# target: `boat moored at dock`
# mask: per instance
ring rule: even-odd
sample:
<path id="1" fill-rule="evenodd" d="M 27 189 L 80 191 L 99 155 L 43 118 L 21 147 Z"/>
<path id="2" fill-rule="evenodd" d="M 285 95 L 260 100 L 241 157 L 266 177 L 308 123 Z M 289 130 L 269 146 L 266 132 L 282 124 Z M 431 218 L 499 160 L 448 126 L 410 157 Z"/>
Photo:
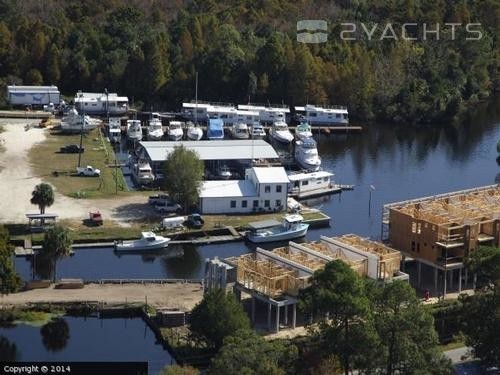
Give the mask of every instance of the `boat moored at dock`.
<path id="1" fill-rule="evenodd" d="M 236 139 L 248 139 L 249 137 L 249 133 L 247 124 L 243 122 L 238 122 L 233 125 L 231 129 L 231 136 Z"/>
<path id="2" fill-rule="evenodd" d="M 309 138 L 313 137 L 312 136 L 311 126 L 306 122 L 302 122 L 297 126 L 295 131 L 295 135 L 298 140 L 303 140 Z"/>
<path id="3" fill-rule="evenodd" d="M 318 171 L 321 165 L 321 159 L 318 154 L 316 142 L 311 138 L 307 138 L 305 139 L 296 141 L 295 146 L 295 152 L 294 154 L 296 163 L 302 168 L 306 170 L 314 171 Z"/>
<path id="4" fill-rule="evenodd" d="M 349 121 L 347 107 L 341 106 L 327 106 L 311 105 L 307 105 L 302 107 L 297 106 L 295 107 L 296 115 L 298 121 L 306 121 L 313 126 L 322 124 L 325 125 L 348 125 Z"/>
<path id="5" fill-rule="evenodd" d="M 154 251 L 163 249 L 167 247 L 171 239 L 167 237 L 159 236 L 152 232 L 142 232 L 141 238 L 137 240 L 114 242 L 114 247 L 115 251 L 120 252 Z"/>
<path id="6" fill-rule="evenodd" d="M 328 194 L 339 193 L 343 190 L 353 190 L 353 185 L 337 185 L 333 179 L 334 174 L 327 171 L 316 171 L 318 172 L 295 173 L 287 175 L 290 181 L 288 191 L 289 195 L 296 198 L 301 199 L 309 198 Z"/>
<path id="7" fill-rule="evenodd" d="M 148 123 L 147 132 L 147 139 L 152 141 L 157 140 L 161 140 L 164 134 L 164 131 L 163 131 L 161 119 L 159 113 L 151 113 L 151 118 Z"/>
<path id="8" fill-rule="evenodd" d="M 121 140 L 121 119 L 119 118 L 113 117 L 109 119 L 108 130 L 108 137 L 111 143 L 119 143 Z"/>
<path id="9" fill-rule="evenodd" d="M 273 123 L 270 133 L 270 136 L 276 141 L 284 144 L 288 144 L 292 142 L 293 140 L 293 136 L 290 132 L 286 123 L 287 122 L 281 121 L 277 121 Z"/>
<path id="10" fill-rule="evenodd" d="M 173 141 L 178 141 L 182 139 L 184 134 L 182 127 L 182 122 L 178 121 L 171 121 L 169 124 L 168 133 L 169 139 Z"/>
<path id="11" fill-rule="evenodd" d="M 141 141 L 143 136 L 142 131 L 141 122 L 138 120 L 127 120 L 127 137 L 129 141 L 133 142 L 137 141 Z"/>
<path id="12" fill-rule="evenodd" d="M 285 241 L 305 236 L 310 225 L 303 223 L 303 216 L 296 214 L 292 215 L 286 215 L 281 223 L 275 220 L 269 220 L 251 223 L 248 225 L 250 229 L 246 236 L 248 240 L 254 243 L 261 243 Z"/>
<path id="13" fill-rule="evenodd" d="M 198 141 L 202 139 L 203 135 L 203 129 L 196 124 L 194 124 L 191 122 L 188 123 L 187 132 L 187 136 L 189 140 Z"/>

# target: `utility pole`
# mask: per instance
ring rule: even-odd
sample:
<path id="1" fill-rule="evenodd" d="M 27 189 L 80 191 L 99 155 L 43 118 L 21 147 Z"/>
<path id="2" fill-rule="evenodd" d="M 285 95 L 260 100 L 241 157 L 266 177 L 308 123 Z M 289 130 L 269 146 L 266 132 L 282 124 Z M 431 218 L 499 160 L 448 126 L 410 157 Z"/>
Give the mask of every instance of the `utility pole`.
<path id="1" fill-rule="evenodd" d="M 370 185 L 369 188 L 369 200 L 368 215 L 370 218 L 371 214 L 371 203 L 372 189 L 374 192 L 375 188 L 374 185 Z"/>
<path id="2" fill-rule="evenodd" d="M 198 100 L 198 72 L 196 72 L 196 77 L 195 94 L 195 104 L 196 102 L 195 109 L 195 125 L 197 125 L 197 118 L 198 106 L 197 108 Z"/>
<path id="3" fill-rule="evenodd" d="M 81 158 L 82 150 L 83 136 L 85 121 L 85 116 L 83 98 L 83 93 L 80 93 L 79 98 L 80 96 L 80 108 L 82 112 L 82 122 L 80 136 L 79 154 L 78 161 L 78 167 L 82 166 L 81 165 Z"/>

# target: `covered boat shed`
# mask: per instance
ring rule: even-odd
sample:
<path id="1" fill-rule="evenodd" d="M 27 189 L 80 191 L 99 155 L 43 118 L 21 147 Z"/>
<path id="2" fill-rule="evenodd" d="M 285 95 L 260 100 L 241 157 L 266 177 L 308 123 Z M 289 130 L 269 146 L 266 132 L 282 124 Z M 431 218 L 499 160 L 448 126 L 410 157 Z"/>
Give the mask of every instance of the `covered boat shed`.
<path id="1" fill-rule="evenodd" d="M 261 159 L 279 159 L 278 155 L 272 146 L 263 140 L 209 140 L 207 141 L 180 141 L 176 142 L 168 141 L 163 142 L 155 141 L 146 141 L 140 142 L 140 158 L 148 161 L 155 172 L 159 172 L 163 164 L 175 147 L 182 145 L 188 149 L 196 152 L 201 160 L 206 161 L 246 160 Z"/>

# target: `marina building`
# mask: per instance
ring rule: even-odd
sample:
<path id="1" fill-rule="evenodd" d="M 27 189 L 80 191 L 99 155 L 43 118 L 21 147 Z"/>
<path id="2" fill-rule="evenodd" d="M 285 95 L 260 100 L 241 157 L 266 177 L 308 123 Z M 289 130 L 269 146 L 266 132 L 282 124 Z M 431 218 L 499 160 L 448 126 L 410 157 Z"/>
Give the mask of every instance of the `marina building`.
<path id="1" fill-rule="evenodd" d="M 58 105 L 60 104 L 60 93 L 57 86 L 7 86 L 7 98 L 9 103 L 14 106 L 18 105 L 29 106 L 27 105 L 40 106 L 51 104 Z"/>
<path id="2" fill-rule="evenodd" d="M 283 167 L 254 167 L 246 170 L 245 180 L 230 180 L 208 181 L 203 182 L 202 188 L 200 194 L 200 200 L 199 207 L 202 214 L 229 214 L 274 211 L 283 211 L 287 209 L 287 189 L 289 181 L 286 173 Z"/>
<path id="3" fill-rule="evenodd" d="M 405 257 L 416 260 L 418 269 L 418 282 L 420 286 L 422 265 L 431 267 L 433 271 L 433 282 L 434 290 L 438 292 L 438 281 L 440 281 L 443 295 L 455 284 L 460 292 L 462 288 L 462 278 L 467 285 L 468 276 L 465 268 L 465 279 L 463 273 L 465 259 L 481 245 L 498 246 L 500 241 L 500 188 L 497 184 L 478 188 L 387 204 L 383 207 L 382 230 L 382 239 L 388 240 L 392 246 L 402 252 Z"/>
<path id="4" fill-rule="evenodd" d="M 228 281 L 234 281 L 233 289 L 240 299 L 243 292 L 251 297 L 251 319 L 255 322 L 255 306 L 257 302 L 264 303 L 267 307 L 267 324 L 269 329 L 278 332 L 281 324 L 290 325 L 295 329 L 297 313 L 297 299 L 299 290 L 307 287 L 314 272 L 323 268 L 329 261 L 338 260 L 345 262 L 360 276 L 368 277 L 379 282 L 389 282 L 393 280 L 408 280 L 408 275 L 400 271 L 401 256 L 399 252 L 381 243 L 362 238 L 356 235 L 351 234 L 338 237 L 331 237 L 322 236 L 318 242 L 302 243 L 289 242 L 288 247 L 280 247 L 270 251 L 258 247 L 255 252 L 237 257 L 226 258 L 224 262 L 236 269 L 234 280 L 206 280 L 212 287 L 218 282 L 222 282 L 223 286 L 229 285 Z M 205 276 L 209 279 L 211 274 L 222 274 L 213 271 L 213 267 L 206 267 L 213 272 Z"/>
<path id="5" fill-rule="evenodd" d="M 309 104 L 305 106 L 295 106 L 295 112 L 298 120 L 305 121 L 312 125 L 348 125 L 349 121 L 348 115 L 348 111 L 347 107 L 341 106 L 321 106 Z"/>
<path id="6" fill-rule="evenodd" d="M 111 115 L 122 115 L 127 113 L 129 109 L 129 102 L 127 97 L 120 96 L 116 93 L 97 93 L 79 92 L 75 95 L 74 102 L 76 107 L 79 112 L 83 112 L 86 114 L 98 114 L 105 115 L 109 113 Z"/>

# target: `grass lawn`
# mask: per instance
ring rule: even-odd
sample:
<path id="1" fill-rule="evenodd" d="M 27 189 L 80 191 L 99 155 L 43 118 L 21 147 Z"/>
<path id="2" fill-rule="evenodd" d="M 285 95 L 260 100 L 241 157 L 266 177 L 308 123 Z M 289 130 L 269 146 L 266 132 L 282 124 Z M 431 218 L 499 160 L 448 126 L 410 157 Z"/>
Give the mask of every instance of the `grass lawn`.
<path id="1" fill-rule="evenodd" d="M 102 135 L 98 128 L 83 136 L 83 143 L 84 151 L 81 162 L 82 166 L 90 165 L 101 170 L 101 177 L 79 177 L 75 175 L 79 154 L 65 154 L 59 153 L 60 147 L 71 144 L 79 144 L 81 135 L 67 135 L 59 133 L 58 130 L 47 130 L 47 137 L 45 141 L 34 146 L 28 154 L 35 174 L 56 187 L 59 192 L 70 197 L 85 198 L 98 198 L 115 196 L 116 187 L 115 178 L 117 173 L 119 194 L 125 194 L 127 189 L 121 169 L 109 168 L 108 164 L 114 163 L 114 155 L 110 144 Z M 54 170 L 60 174 L 56 178 L 53 174 Z"/>

